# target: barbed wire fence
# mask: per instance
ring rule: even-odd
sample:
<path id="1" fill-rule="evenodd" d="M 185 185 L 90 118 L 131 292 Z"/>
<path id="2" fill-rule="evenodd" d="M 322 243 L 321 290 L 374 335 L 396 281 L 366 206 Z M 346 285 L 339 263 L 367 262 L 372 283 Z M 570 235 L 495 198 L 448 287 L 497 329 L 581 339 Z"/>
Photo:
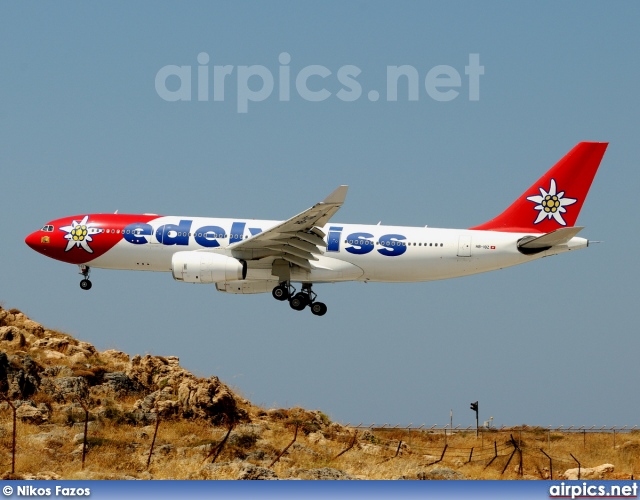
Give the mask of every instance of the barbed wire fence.
<path id="1" fill-rule="evenodd" d="M 460 426 L 452 427 L 448 424 L 443 426 L 433 425 L 429 428 L 424 424 L 417 426 L 410 424 L 405 426 L 384 424 L 378 427 L 375 423 L 366 426 L 361 423 L 354 426 L 347 422 L 346 427 L 377 434 L 375 440 L 382 446 L 391 449 L 397 440 L 381 438 L 386 433 L 405 433 L 410 450 L 409 454 L 436 457 L 440 458 L 420 464 L 428 466 L 443 462 L 470 464 L 484 464 L 484 469 L 503 463 L 501 475 L 505 473 L 514 456 L 518 454 L 519 461 L 516 474 L 523 477 L 524 469 L 523 464 L 525 459 L 542 479 L 553 479 L 554 466 L 567 469 L 577 465 L 579 480 L 581 477 L 582 463 L 570 452 L 569 457 L 552 454 L 552 436 L 568 434 L 583 434 L 583 447 L 587 447 L 587 436 L 591 434 L 610 434 L 612 438 L 612 448 L 616 449 L 616 439 L 620 434 L 638 432 L 638 426 L 580 426 L 534 427 L 525 425 L 519 426 L 484 427 L 478 428 L 480 451 L 475 447 L 452 447 L 449 441 L 458 433 L 476 432 L 476 426 L 469 426 L 464 428 Z M 441 439 L 443 445 L 430 447 L 412 444 L 412 433 L 415 438 L 417 433 Z M 547 434 L 547 451 L 540 447 L 524 445 L 523 434 L 538 437 Z M 399 455 L 397 451 L 394 456 L 383 460 L 384 462 Z M 397 449 L 399 451 L 403 440 L 399 440 Z M 548 461 L 548 467 L 541 465 L 542 461 Z M 497 436 L 501 436 L 502 443 L 498 444 Z M 632 472 L 629 479 L 635 479 Z M 507 433 L 510 439 L 505 440 Z"/>
<path id="2" fill-rule="evenodd" d="M 359 444 L 376 444 L 383 455 L 371 458 L 380 464 L 393 460 L 408 458 L 417 459 L 419 466 L 428 467 L 438 464 L 454 464 L 459 467 L 470 465 L 480 465 L 485 469 L 492 467 L 503 476 L 513 460 L 517 460 L 516 473 L 522 477 L 527 463 L 527 470 L 535 472 L 541 479 L 552 479 L 560 468 L 567 469 L 577 465 L 579 479 L 583 469 L 578 450 L 562 453 L 553 451 L 555 437 L 570 434 L 582 434 L 583 448 L 587 446 L 589 435 L 611 435 L 611 446 L 615 450 L 620 435 L 640 431 L 637 426 L 579 426 L 535 427 L 524 425 L 520 426 L 484 427 L 479 428 L 475 446 L 455 446 L 457 435 L 477 432 L 475 426 L 464 427 L 447 425 L 417 426 L 410 424 L 404 426 L 384 424 L 379 426 L 374 423 L 368 425 L 347 423 L 342 426 L 350 431 L 339 438 L 346 444 L 342 451 L 328 460 L 333 463 L 357 448 Z M 12 424 L 11 457 L 11 474 L 15 474 L 16 448 L 16 408 L 6 396 L 0 393 L 0 398 L 6 402 Z M 77 399 L 77 403 L 83 411 L 82 470 L 85 464 L 85 456 L 88 452 L 88 426 L 91 403 Z M 217 445 L 212 447 L 204 461 L 212 457 L 214 463 L 226 444 L 234 426 L 230 425 L 216 430 L 225 431 L 225 435 Z M 148 454 L 146 466 L 147 471 L 152 459 L 161 412 L 156 408 L 155 430 Z M 301 423 L 296 421 L 292 440 L 268 466 L 272 467 L 296 441 Z M 540 446 L 546 434 L 546 449 Z M 76 420 L 71 413 L 72 424 Z"/>

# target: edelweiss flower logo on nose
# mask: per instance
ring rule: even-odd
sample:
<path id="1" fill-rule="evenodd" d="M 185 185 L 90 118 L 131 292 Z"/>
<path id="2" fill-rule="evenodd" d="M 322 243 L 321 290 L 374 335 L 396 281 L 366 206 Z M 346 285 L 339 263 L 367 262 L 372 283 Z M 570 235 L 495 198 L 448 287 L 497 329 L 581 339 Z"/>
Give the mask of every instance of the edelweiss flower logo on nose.
<path id="1" fill-rule="evenodd" d="M 537 224 L 546 219 L 553 219 L 564 227 L 566 223 L 561 215 L 567 211 L 564 207 L 576 203 L 577 199 L 567 198 L 564 191 L 557 192 L 555 179 L 551 179 L 548 192 L 539 187 L 540 195 L 530 196 L 526 199 L 537 204 L 533 209 L 540 212 L 533 224 Z"/>
<path id="2" fill-rule="evenodd" d="M 92 235 L 100 233 L 104 230 L 94 227 L 93 223 L 87 223 L 89 216 L 85 216 L 80 222 L 72 221 L 72 225 L 60 227 L 59 229 L 68 233 L 63 237 L 68 240 L 69 240 L 64 252 L 66 252 L 77 246 L 80 247 L 89 253 L 93 253 L 93 249 L 91 249 L 88 243 L 92 241 Z"/>

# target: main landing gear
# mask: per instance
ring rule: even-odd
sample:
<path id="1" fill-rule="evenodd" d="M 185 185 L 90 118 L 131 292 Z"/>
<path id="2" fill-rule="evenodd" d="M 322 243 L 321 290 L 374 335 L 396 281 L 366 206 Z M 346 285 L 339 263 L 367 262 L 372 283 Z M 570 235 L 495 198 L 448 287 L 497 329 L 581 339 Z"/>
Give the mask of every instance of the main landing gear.
<path id="1" fill-rule="evenodd" d="M 324 303 L 315 301 L 317 296 L 312 290 L 312 284 L 303 282 L 301 291 L 297 293 L 294 287 L 287 282 L 282 282 L 272 290 L 272 295 L 276 300 L 283 301 L 288 300 L 291 308 L 298 311 L 303 311 L 308 305 L 314 315 L 321 316 L 327 312 L 327 307 Z"/>
<path id="2" fill-rule="evenodd" d="M 80 282 L 80 286 L 83 290 L 87 290 L 91 289 L 92 285 L 91 281 L 89 280 L 90 268 L 89 266 L 83 265 L 79 265 L 80 270 L 80 274 L 84 277 Z"/>

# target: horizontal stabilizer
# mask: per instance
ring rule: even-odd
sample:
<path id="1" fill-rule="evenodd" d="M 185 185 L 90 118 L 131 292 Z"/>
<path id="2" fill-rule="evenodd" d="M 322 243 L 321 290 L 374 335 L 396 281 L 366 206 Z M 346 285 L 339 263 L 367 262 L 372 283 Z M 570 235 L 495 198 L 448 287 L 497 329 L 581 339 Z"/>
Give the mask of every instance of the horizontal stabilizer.
<path id="1" fill-rule="evenodd" d="M 541 249 L 546 249 L 556 245 L 560 245 L 565 244 L 580 232 L 585 227 L 575 226 L 573 227 L 569 227 L 561 228 L 538 237 L 529 236 L 521 239 L 518 243 L 518 249 L 524 249 L 534 250 Z"/>

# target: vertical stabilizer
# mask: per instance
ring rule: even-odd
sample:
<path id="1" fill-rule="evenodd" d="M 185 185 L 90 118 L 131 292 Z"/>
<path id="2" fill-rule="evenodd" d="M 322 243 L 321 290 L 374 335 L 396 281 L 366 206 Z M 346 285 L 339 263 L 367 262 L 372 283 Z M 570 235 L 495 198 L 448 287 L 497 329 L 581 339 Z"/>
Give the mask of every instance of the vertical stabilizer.
<path id="1" fill-rule="evenodd" d="M 582 142 L 578 144 L 517 199 L 503 212 L 492 220 L 470 229 L 512 232 L 533 232 L 548 233 L 562 227 L 573 227 L 576 221 L 608 144 L 599 142 Z"/>

